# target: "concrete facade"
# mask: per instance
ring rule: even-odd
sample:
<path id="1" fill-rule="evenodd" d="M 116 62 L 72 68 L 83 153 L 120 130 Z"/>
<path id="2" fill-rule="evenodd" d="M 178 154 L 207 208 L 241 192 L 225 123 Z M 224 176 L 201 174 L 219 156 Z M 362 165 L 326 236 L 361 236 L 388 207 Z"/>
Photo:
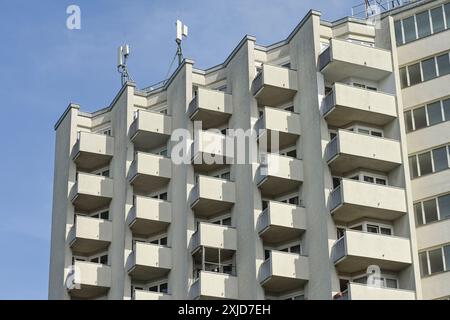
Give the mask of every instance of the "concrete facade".
<path id="1" fill-rule="evenodd" d="M 332 22 L 323 21 L 319 12 L 310 11 L 286 39 L 266 47 L 257 44 L 255 37 L 245 36 L 224 63 L 206 70 L 195 69 L 193 60 L 186 59 L 162 86 L 138 90 L 135 83 L 127 82 L 108 107 L 93 113 L 82 112 L 79 105 L 71 104 L 55 125 L 56 141 L 49 299 L 436 299 L 449 297 L 450 246 L 448 218 L 450 205 L 445 196 L 450 194 L 450 141 L 449 136 L 450 102 L 446 110 L 444 102 L 450 95 L 447 66 L 441 55 L 450 51 L 450 4 L 437 0 L 412 3 L 382 14 L 376 25 L 352 17 Z M 260 146 L 279 138 L 279 151 L 270 148 L 257 157 L 250 157 L 252 149 L 246 144 L 247 161 L 243 163 L 209 163 L 207 157 L 229 158 L 237 154 L 238 144 L 230 150 L 228 142 L 235 139 L 225 130 L 260 130 L 256 140 Z M 444 30 L 439 25 L 436 10 L 428 16 L 436 31 L 420 39 L 410 40 L 408 17 L 441 6 Z M 181 129 L 188 132 L 198 147 L 184 164 L 174 163 Z M 415 64 L 435 56 L 436 76 L 416 84 Z M 407 112 L 440 100 L 441 121 L 435 122 L 436 106 L 425 109 L 426 126 L 422 126 L 419 110 L 412 126 Z M 421 80 L 428 77 L 429 61 L 419 68 Z M 193 121 L 202 121 L 202 131 L 196 132 Z M 427 150 L 430 154 L 431 172 L 427 171 Z M 430 208 L 430 199 L 435 199 L 436 209 Z M 447 168 L 441 165 L 446 154 Z"/>

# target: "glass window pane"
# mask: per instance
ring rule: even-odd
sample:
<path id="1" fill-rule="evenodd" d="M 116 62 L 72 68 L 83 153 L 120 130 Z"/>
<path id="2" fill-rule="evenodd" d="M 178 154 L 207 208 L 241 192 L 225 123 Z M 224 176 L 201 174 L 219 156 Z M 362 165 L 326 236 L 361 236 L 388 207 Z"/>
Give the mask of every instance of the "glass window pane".
<path id="1" fill-rule="evenodd" d="M 428 9 L 427 11 L 420 13 L 416 15 L 416 19 L 418 32 L 418 37 L 421 38 L 430 35 L 431 33 L 430 23 Z"/>
<path id="2" fill-rule="evenodd" d="M 436 8 L 435 8 L 430 11 L 432 19 L 433 29 L 433 31 L 434 33 L 439 32 L 445 29 L 445 27 L 443 17 L 442 7 L 440 6 Z"/>
<path id="3" fill-rule="evenodd" d="M 448 246 L 444 246 L 444 253 L 446 268 L 447 271 L 450 270 L 450 245 L 446 245 Z"/>
<path id="4" fill-rule="evenodd" d="M 427 105 L 427 109 L 429 125 L 432 125 L 437 123 L 442 122 L 441 103 L 442 102 L 438 101 Z"/>
<path id="5" fill-rule="evenodd" d="M 164 284 L 160 284 L 160 292 L 163 293 L 167 293 L 168 291 L 168 287 L 167 283 L 162 283 Z"/>
<path id="6" fill-rule="evenodd" d="M 444 9 L 446 17 L 447 27 L 448 29 L 450 26 L 450 3 L 448 3 L 444 5 Z"/>
<path id="7" fill-rule="evenodd" d="M 374 183 L 374 178 L 373 177 L 365 176 L 364 175 L 364 180 L 365 182 Z"/>
<path id="8" fill-rule="evenodd" d="M 412 121 L 411 111 L 408 111 L 404 113 L 405 120 L 406 132 L 411 132 L 412 130 L 413 132 Z"/>
<path id="9" fill-rule="evenodd" d="M 367 225 L 367 232 L 374 233 L 379 233 L 379 227 L 377 226 L 371 225 Z"/>
<path id="10" fill-rule="evenodd" d="M 428 269 L 427 257 L 426 252 L 421 252 L 423 253 L 419 253 L 419 262 L 421 275 L 422 277 L 429 274 Z"/>
<path id="11" fill-rule="evenodd" d="M 301 252 L 301 246 L 299 245 L 294 245 L 296 246 L 292 246 L 290 249 L 290 252 L 293 253 L 295 253 L 300 254 Z"/>
<path id="12" fill-rule="evenodd" d="M 397 21 L 396 20 L 394 24 L 395 30 L 396 42 L 397 46 L 403 44 L 403 38 L 402 31 L 401 20 Z"/>
<path id="13" fill-rule="evenodd" d="M 376 184 L 382 185 L 386 185 L 386 181 L 385 179 L 377 178 L 376 179 Z"/>
<path id="14" fill-rule="evenodd" d="M 435 78 L 437 75 L 436 70 L 436 66 L 434 57 L 429 59 L 428 59 L 421 62 L 422 64 L 423 81 L 426 81 Z"/>
<path id="15" fill-rule="evenodd" d="M 450 72 L 450 65 L 449 54 L 447 53 L 437 57 L 437 61 L 439 73 L 439 76 L 443 76 L 449 74 Z"/>
<path id="16" fill-rule="evenodd" d="M 397 280 L 395 279 L 386 279 L 386 287 L 389 288 L 397 288 Z"/>
<path id="17" fill-rule="evenodd" d="M 408 86 L 406 70 L 406 67 L 402 67 L 404 68 L 400 68 L 400 74 L 401 84 L 401 88 L 409 87 Z"/>
<path id="18" fill-rule="evenodd" d="M 414 16 L 412 16 L 403 20 L 403 26 L 405 38 L 405 43 L 410 42 L 416 39 L 416 32 L 415 27 Z"/>
<path id="19" fill-rule="evenodd" d="M 430 273 L 442 272 L 444 270 L 443 265 L 442 249 L 440 248 L 438 249 L 437 249 L 429 251 L 430 271 Z"/>
<path id="20" fill-rule="evenodd" d="M 420 154 L 418 157 L 420 171 L 420 175 L 422 176 L 426 174 L 432 173 L 432 169 L 431 154 L 430 152 L 425 152 L 427 153 Z"/>
<path id="21" fill-rule="evenodd" d="M 384 235 L 392 235 L 392 232 L 390 228 L 386 228 L 382 227 L 380 229 L 380 233 Z"/>
<path id="22" fill-rule="evenodd" d="M 417 130 L 426 127 L 427 125 L 425 110 L 425 107 L 421 107 L 414 110 L 413 110 L 415 129 Z"/>
<path id="23" fill-rule="evenodd" d="M 440 219 L 446 219 L 450 218 L 450 194 L 446 195 L 445 195 L 438 198 L 438 202 L 440 215 Z"/>
<path id="24" fill-rule="evenodd" d="M 443 100 L 443 105 L 445 120 L 448 121 L 450 120 L 450 99 Z"/>
<path id="25" fill-rule="evenodd" d="M 416 156 L 411 156 L 409 157 L 409 161 L 410 177 L 413 178 L 418 177 L 417 159 Z"/>
<path id="26" fill-rule="evenodd" d="M 421 203 L 418 203 L 414 204 L 414 210 L 416 218 L 416 222 L 419 226 L 424 224 L 422 213 L 422 208 Z"/>
<path id="27" fill-rule="evenodd" d="M 438 220 L 436 204 L 436 200 L 434 199 L 426 201 L 425 202 L 424 200 L 423 205 L 425 216 L 425 221 L 426 223 L 430 223 Z"/>
<path id="28" fill-rule="evenodd" d="M 434 166 L 435 172 L 443 170 L 448 168 L 447 152 L 446 147 L 443 147 L 433 150 L 433 156 Z"/>
<path id="29" fill-rule="evenodd" d="M 420 67 L 419 63 L 416 64 L 408 66 L 409 80 L 409 85 L 411 86 L 419 83 L 422 81 L 421 78 Z"/>

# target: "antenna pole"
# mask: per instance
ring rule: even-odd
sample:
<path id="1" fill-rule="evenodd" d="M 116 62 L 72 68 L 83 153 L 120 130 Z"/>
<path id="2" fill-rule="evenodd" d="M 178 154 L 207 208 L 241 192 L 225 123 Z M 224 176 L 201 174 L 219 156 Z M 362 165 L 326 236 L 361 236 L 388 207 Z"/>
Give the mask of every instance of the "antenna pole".
<path id="1" fill-rule="evenodd" d="M 181 65 L 183 60 L 183 56 L 182 52 L 181 41 L 180 39 L 176 39 L 177 47 L 178 64 L 179 65 Z"/>

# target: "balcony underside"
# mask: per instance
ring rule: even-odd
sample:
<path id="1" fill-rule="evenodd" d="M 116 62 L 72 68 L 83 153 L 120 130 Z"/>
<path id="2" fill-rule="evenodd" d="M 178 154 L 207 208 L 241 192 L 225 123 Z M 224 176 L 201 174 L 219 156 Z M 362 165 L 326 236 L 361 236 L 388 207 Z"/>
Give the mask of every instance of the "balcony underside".
<path id="1" fill-rule="evenodd" d="M 154 132 L 138 130 L 132 137 L 131 140 L 134 144 L 138 148 L 143 150 L 152 149 L 165 145 L 168 140 L 170 137 L 170 135 Z"/>
<path id="2" fill-rule="evenodd" d="M 383 270 L 398 272 L 410 265 L 406 263 L 402 262 L 395 261 L 391 261 L 366 257 L 356 256 L 345 256 L 335 263 L 336 269 L 340 272 L 349 273 L 353 273 L 362 271 L 366 271 L 369 266 L 374 265 L 379 266 Z"/>
<path id="3" fill-rule="evenodd" d="M 284 226 L 270 225 L 265 228 L 259 232 L 260 237 L 263 239 L 264 243 L 271 244 L 277 244 L 282 243 L 299 238 L 303 232 L 302 230 Z"/>
<path id="4" fill-rule="evenodd" d="M 279 87 L 268 85 L 264 85 L 256 92 L 255 97 L 257 100 L 259 105 L 271 106 L 274 107 L 290 101 L 295 97 L 296 91 L 290 89 Z"/>
<path id="5" fill-rule="evenodd" d="M 70 246 L 74 254 L 89 255 L 91 255 L 104 250 L 107 249 L 110 244 L 110 242 L 108 241 L 104 241 L 91 239 L 81 238 L 76 238 L 71 242 Z"/>
<path id="6" fill-rule="evenodd" d="M 358 109 L 349 107 L 341 106 L 337 105 L 331 109 L 324 116 L 329 126 L 343 127 L 350 123 L 355 122 L 361 122 L 368 123 L 376 125 L 383 126 L 395 119 L 396 118 L 390 115 L 363 110 Z"/>
<path id="7" fill-rule="evenodd" d="M 72 202 L 78 212 L 90 212 L 94 211 L 99 210 L 108 206 L 111 201 L 111 198 L 91 195 L 83 194 L 77 194 L 72 200 Z"/>
<path id="8" fill-rule="evenodd" d="M 233 203 L 223 201 L 201 198 L 194 201 L 191 205 L 191 207 L 194 211 L 197 216 L 204 218 L 210 218 L 218 214 L 226 211 L 230 209 L 233 205 Z"/>
<path id="9" fill-rule="evenodd" d="M 166 186 L 170 182 L 170 178 L 156 176 L 144 174 L 139 174 L 134 175 L 130 180 L 131 185 L 133 185 L 135 192 L 140 192 L 149 193 L 160 189 Z"/>
<path id="10" fill-rule="evenodd" d="M 369 218 L 389 221 L 393 221 L 406 214 L 406 212 L 404 212 L 386 209 L 381 208 L 364 206 L 352 204 L 344 203 L 336 208 L 331 212 L 333 216 L 334 220 L 347 223 L 363 218 Z"/>
<path id="11" fill-rule="evenodd" d="M 266 176 L 258 183 L 258 187 L 259 187 L 263 195 L 267 196 L 272 197 L 283 194 L 296 189 L 300 186 L 301 183 L 299 181 L 283 178 L 271 176 Z"/>
<path id="12" fill-rule="evenodd" d="M 197 108 L 189 118 L 193 121 L 202 121 L 202 129 L 206 129 L 215 128 L 227 123 L 231 115 L 227 113 L 199 108 Z"/>
<path id="13" fill-rule="evenodd" d="M 170 269 L 155 267 L 139 265 L 134 265 L 129 271 L 128 269 L 128 273 L 134 280 L 141 281 L 149 281 L 162 278 L 166 276 L 170 271 Z"/>
<path id="14" fill-rule="evenodd" d="M 388 172 L 394 169 L 401 164 L 398 163 L 387 161 L 371 158 L 363 157 L 351 154 L 344 154 L 340 153 L 332 158 L 328 163 L 333 173 L 344 174 L 360 168 L 368 169 L 378 171 L 384 172 Z"/>
<path id="15" fill-rule="evenodd" d="M 264 280 L 263 280 L 261 284 L 268 293 L 272 293 L 276 294 L 293 291 L 297 290 L 302 289 L 307 282 L 307 280 L 293 278 L 289 277 L 271 276 Z"/>
<path id="16" fill-rule="evenodd" d="M 328 63 L 321 71 L 325 76 L 328 81 L 333 82 L 341 82 L 345 79 L 350 77 L 361 78 L 369 80 L 378 81 L 388 76 L 391 72 L 384 70 L 370 67 L 363 65 L 355 64 L 347 62 L 337 60 L 333 60 Z"/>
<path id="17" fill-rule="evenodd" d="M 73 289 L 69 291 L 69 293 L 72 299 L 76 300 L 93 299 L 101 297 L 107 294 L 110 288 L 97 286 L 87 285 L 81 284 L 79 289 Z"/>
<path id="18" fill-rule="evenodd" d="M 290 133 L 275 131 L 268 129 L 264 129 L 258 137 L 258 141 L 260 145 L 265 143 L 268 152 L 278 151 L 287 147 L 295 145 L 300 135 Z M 276 136 L 278 133 L 278 150 L 272 150 L 272 141 Z"/>
<path id="19" fill-rule="evenodd" d="M 168 229 L 169 223 L 161 221 L 151 220 L 139 218 L 137 218 L 132 221 L 131 222 L 129 226 L 133 233 L 133 234 L 147 237 L 155 234 L 159 234 L 162 233 Z"/>
<path id="20" fill-rule="evenodd" d="M 73 159 L 77 166 L 78 170 L 85 171 L 92 171 L 106 166 L 111 162 L 112 157 L 108 155 L 79 151 L 73 158 Z"/>

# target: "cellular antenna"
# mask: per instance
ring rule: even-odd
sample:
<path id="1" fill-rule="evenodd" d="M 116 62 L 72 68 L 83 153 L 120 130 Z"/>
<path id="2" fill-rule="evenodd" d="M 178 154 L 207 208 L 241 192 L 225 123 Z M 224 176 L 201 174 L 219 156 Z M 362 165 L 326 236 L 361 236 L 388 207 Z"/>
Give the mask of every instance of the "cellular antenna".
<path id="1" fill-rule="evenodd" d="M 121 75 L 121 81 L 122 87 L 128 80 L 132 80 L 128 72 L 127 64 L 128 58 L 130 54 L 130 48 L 128 44 L 119 47 L 118 50 L 118 62 L 117 67 L 118 71 Z"/>
<path id="2" fill-rule="evenodd" d="M 179 20 L 177 20 L 176 23 L 176 27 L 177 37 L 176 35 L 177 50 L 178 62 L 180 66 L 183 60 L 182 48 L 181 45 L 183 38 L 187 38 L 188 34 L 188 27 L 185 25 Z"/>

